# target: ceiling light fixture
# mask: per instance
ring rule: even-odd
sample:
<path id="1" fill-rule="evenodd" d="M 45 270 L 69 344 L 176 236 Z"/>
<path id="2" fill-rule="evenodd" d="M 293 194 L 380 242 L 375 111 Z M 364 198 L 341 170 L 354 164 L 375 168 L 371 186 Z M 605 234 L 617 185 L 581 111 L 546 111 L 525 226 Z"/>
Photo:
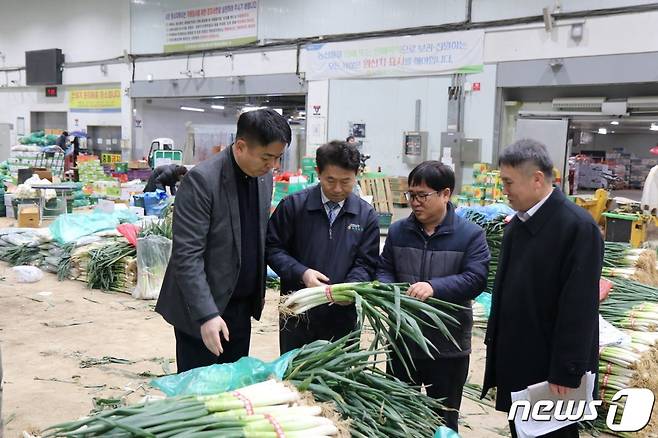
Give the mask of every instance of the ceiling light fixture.
<path id="1" fill-rule="evenodd" d="M 610 124 L 613 125 L 618 125 L 621 123 L 618 121 L 611 121 Z"/>
<path id="2" fill-rule="evenodd" d="M 658 124 L 654 123 L 652 123 L 650 127 L 650 130 L 654 131 L 658 131 Z"/>
<path id="3" fill-rule="evenodd" d="M 211 107 L 212 109 L 223 110 L 225 109 L 225 106 L 221 105 L 211 105 Z"/>
<path id="4" fill-rule="evenodd" d="M 205 112 L 205 109 L 192 107 L 182 106 L 181 105 L 180 109 L 186 111 L 203 112 Z"/>
<path id="5" fill-rule="evenodd" d="M 599 128 L 598 130 L 598 134 L 606 135 L 607 133 L 607 129 L 605 128 Z"/>

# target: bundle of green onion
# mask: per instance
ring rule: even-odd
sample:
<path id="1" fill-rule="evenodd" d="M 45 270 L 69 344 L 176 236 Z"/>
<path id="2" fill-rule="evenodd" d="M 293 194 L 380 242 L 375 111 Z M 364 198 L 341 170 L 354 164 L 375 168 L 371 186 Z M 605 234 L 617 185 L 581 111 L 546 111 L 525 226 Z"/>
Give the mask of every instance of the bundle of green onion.
<path id="1" fill-rule="evenodd" d="M 123 290 L 125 286 L 126 291 L 130 294 L 130 285 L 124 285 L 121 280 L 125 279 L 125 270 L 126 262 L 125 258 L 130 257 L 134 258 L 136 255 L 136 251 L 135 247 L 126 242 L 121 241 L 117 241 L 89 251 L 89 259 L 86 268 L 87 280 L 89 288 L 100 289 L 105 291 L 116 290 Z"/>
<path id="2" fill-rule="evenodd" d="M 628 244 L 615 242 L 605 242 L 605 252 L 602 276 L 610 278 L 620 278 L 634 280 L 647 285 L 658 286 L 658 263 L 655 252 L 648 250 L 631 248 Z"/>
<path id="3" fill-rule="evenodd" d="M 4 252 L 2 259 L 13 266 L 37 264 L 44 258 L 40 254 L 39 247 L 32 247 L 24 245 L 14 246 L 7 248 Z"/>
<path id="4" fill-rule="evenodd" d="M 634 266 L 639 257 L 645 250 L 641 249 L 632 249 L 629 244 L 618 242 L 610 242 L 606 241 L 605 246 L 604 261 L 603 266 L 609 268 L 630 267 Z"/>
<path id="5" fill-rule="evenodd" d="M 280 306 L 280 312 L 285 315 L 299 315 L 311 309 L 326 304 L 355 302 L 360 321 L 367 321 L 374 331 L 375 335 L 371 348 L 376 349 L 383 343 L 401 357 L 410 357 L 407 339 L 417 344 L 427 355 L 432 356 L 430 349 L 439 351 L 422 333 L 421 326 L 436 328 L 445 336 L 457 345 L 446 324 L 458 325 L 458 321 L 446 312 L 451 310 L 460 309 L 458 305 L 433 298 L 429 298 L 424 302 L 405 294 L 410 285 L 405 283 L 393 284 L 384 284 L 376 282 L 368 283 L 347 283 L 302 289 L 287 296 Z M 400 346 L 405 350 L 406 354 L 402 354 Z"/>
<path id="6" fill-rule="evenodd" d="M 336 435 L 340 432 L 332 421 L 321 416 L 322 408 L 315 406 L 292 406 L 300 401 L 300 395 L 298 391 L 273 379 L 233 391 L 211 396 L 197 397 L 193 396 L 175 397 L 102 412 L 96 415 L 76 421 L 56 425 L 46 429 L 44 437 L 93 437 L 97 436 L 112 437 L 204 438 L 209 437 L 279 438 L 326 437 Z"/>
<path id="7" fill-rule="evenodd" d="M 608 279 L 612 284 L 612 288 L 608 296 L 600 303 L 599 312 L 606 320 L 618 328 L 628 329 L 645 332 L 658 331 L 658 288 L 629 280 L 616 278 Z"/>
<path id="8" fill-rule="evenodd" d="M 363 438 L 382 437 L 430 437 L 441 424 L 441 419 L 435 411 L 444 407 L 440 402 L 421 393 L 418 388 L 413 387 L 385 373 L 377 367 L 376 355 L 385 355 L 386 351 L 360 351 L 359 346 L 360 332 L 355 332 L 335 342 L 316 341 L 301 348 L 283 377 L 301 390 L 309 390 L 317 401 L 333 403 L 337 412 L 341 414 L 349 423 L 349 429 L 352 437 Z"/>

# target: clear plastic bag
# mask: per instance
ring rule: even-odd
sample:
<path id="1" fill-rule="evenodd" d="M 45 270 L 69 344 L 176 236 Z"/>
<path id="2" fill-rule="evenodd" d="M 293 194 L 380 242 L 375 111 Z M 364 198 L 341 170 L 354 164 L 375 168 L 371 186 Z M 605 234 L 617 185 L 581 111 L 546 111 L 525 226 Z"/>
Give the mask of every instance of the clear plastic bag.
<path id="1" fill-rule="evenodd" d="M 19 283 L 35 283 L 41 280 L 44 275 L 42 270 L 36 267 L 32 266 L 16 266 L 11 269 L 15 277 L 15 281 Z"/>
<path id="2" fill-rule="evenodd" d="M 138 299 L 157 299 L 159 295 L 171 252 L 172 241 L 162 236 L 154 235 L 146 237 L 137 240 L 137 285 L 134 290 L 132 296 Z"/>

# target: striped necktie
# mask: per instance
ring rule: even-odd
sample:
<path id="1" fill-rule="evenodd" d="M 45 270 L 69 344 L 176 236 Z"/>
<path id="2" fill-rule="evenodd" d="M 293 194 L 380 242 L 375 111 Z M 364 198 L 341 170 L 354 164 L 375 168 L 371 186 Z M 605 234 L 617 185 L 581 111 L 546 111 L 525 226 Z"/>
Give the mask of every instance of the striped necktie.
<path id="1" fill-rule="evenodd" d="M 333 201 L 327 201 L 325 204 L 330 225 L 331 226 L 336 218 L 341 208 L 339 204 Z"/>

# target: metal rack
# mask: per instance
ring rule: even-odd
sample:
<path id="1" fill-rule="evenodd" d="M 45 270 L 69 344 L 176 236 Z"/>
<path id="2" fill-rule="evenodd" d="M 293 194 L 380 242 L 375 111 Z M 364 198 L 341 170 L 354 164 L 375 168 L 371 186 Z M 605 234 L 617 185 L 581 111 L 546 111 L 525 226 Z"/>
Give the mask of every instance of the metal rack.
<path id="1" fill-rule="evenodd" d="M 51 170 L 53 176 L 62 176 L 64 168 L 64 154 L 56 152 L 42 152 L 37 154 L 33 167 L 40 168 L 46 168 Z"/>

